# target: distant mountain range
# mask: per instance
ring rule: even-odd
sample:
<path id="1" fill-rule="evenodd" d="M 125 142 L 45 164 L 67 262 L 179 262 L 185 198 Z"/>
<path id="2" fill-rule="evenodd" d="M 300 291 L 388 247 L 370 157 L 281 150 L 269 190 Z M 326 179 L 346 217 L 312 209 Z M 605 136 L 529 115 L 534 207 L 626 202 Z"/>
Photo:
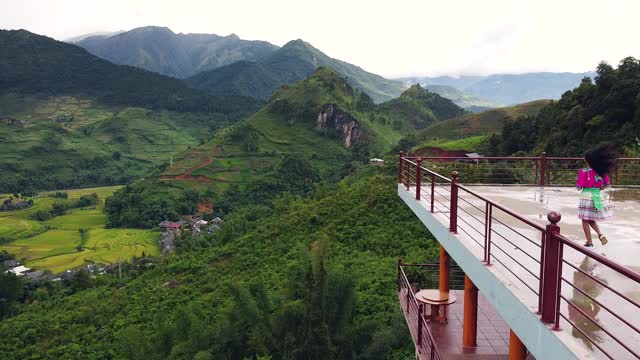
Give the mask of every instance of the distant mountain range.
<path id="1" fill-rule="evenodd" d="M 329 66 L 345 77 L 351 85 L 365 92 L 377 102 L 385 101 L 398 96 L 406 88 L 401 82 L 390 80 L 368 72 L 354 65 L 329 57 L 311 45 L 301 40 L 291 41 L 281 48 L 264 41 L 244 41 L 234 34 L 224 37 L 213 34 L 176 34 L 166 27 L 149 26 L 138 28 L 112 36 L 96 36 L 88 37 L 76 43 L 93 54 L 115 63 L 133 66 L 179 78 L 189 78 L 189 82 L 195 87 L 205 90 L 213 94 L 234 95 L 243 95 L 268 100 L 274 91 L 285 84 L 289 84 L 305 79 L 319 66 Z"/>
<path id="2" fill-rule="evenodd" d="M 470 112 L 476 113 L 501 106 L 501 104 L 469 94 L 459 90 L 452 86 L 442 85 L 427 85 L 426 89 L 448 99 L 452 100 L 457 105 Z"/>
<path id="3" fill-rule="evenodd" d="M 431 77 L 410 77 L 398 79 L 408 84 L 419 83 L 424 86 L 441 85 L 453 87 L 467 94 L 481 98 L 497 104 L 506 105 L 512 105 L 540 99 L 559 99 L 563 93 L 578 86 L 584 77 L 595 77 L 594 72 L 574 73 L 567 73 L 539 72 L 537 73 L 511 74 L 497 74 L 485 76 L 467 76 L 453 77 L 449 76 Z"/>
<path id="4" fill-rule="evenodd" d="M 242 40 L 235 33 L 225 37 L 213 34 L 177 34 L 165 27 L 148 26 L 135 29 L 111 36 L 94 36 L 88 37 L 75 43 L 93 54 L 117 64 L 130 65 L 174 77 L 181 78 L 187 77 L 202 71 L 209 70 L 241 60 L 250 61 L 258 61 L 267 57 L 279 48 L 265 41 L 252 41 Z"/>

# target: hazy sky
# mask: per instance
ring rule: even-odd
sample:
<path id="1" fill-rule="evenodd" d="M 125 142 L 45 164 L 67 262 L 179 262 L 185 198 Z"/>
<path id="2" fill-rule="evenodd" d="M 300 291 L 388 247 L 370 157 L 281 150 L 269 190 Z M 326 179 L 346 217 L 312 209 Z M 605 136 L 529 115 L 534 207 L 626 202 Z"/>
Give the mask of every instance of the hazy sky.
<path id="1" fill-rule="evenodd" d="M 367 70 L 389 77 L 408 75 L 515 73 L 534 71 L 591 71 L 602 59 L 616 65 L 624 56 L 640 57 L 640 29 L 637 22 L 640 6 L 640 0 L 437 0 L 386 0 L 382 1 L 336 0 L 232 0 L 226 1 L 182 0 L 178 1 L 142 0 L 0 0 L 0 29 L 24 29 L 62 40 L 88 32 L 125 30 L 148 25 L 167 26 L 175 32 L 197 32 L 224 35 L 235 33 L 242 38 L 265 40 L 280 46 L 292 39 L 302 38 L 330 56 L 358 65 Z"/>

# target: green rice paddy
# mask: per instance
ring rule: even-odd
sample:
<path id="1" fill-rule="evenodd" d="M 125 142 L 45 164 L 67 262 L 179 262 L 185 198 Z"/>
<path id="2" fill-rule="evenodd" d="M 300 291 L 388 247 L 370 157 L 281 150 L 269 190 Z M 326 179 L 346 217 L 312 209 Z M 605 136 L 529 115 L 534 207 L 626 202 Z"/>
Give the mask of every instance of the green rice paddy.
<path id="1" fill-rule="evenodd" d="M 24 262 L 27 267 L 51 271 L 56 273 L 88 263 L 95 263 L 108 265 L 120 261 L 126 261 L 135 256 L 159 254 L 158 232 L 153 230 L 123 229 L 104 229 L 106 217 L 102 211 L 104 200 L 120 187 L 118 186 L 72 190 L 66 190 L 72 200 L 86 194 L 97 193 L 100 200 L 97 206 L 88 208 L 74 209 L 63 215 L 42 222 L 29 219 L 30 215 L 39 210 L 47 208 L 53 202 L 52 198 L 34 198 L 34 206 L 28 209 L 0 213 L 0 238 L 5 239 L 0 246 L 0 251 L 5 250 Z M 77 248 L 80 243 L 80 228 L 87 229 L 89 238 L 80 252 Z"/>

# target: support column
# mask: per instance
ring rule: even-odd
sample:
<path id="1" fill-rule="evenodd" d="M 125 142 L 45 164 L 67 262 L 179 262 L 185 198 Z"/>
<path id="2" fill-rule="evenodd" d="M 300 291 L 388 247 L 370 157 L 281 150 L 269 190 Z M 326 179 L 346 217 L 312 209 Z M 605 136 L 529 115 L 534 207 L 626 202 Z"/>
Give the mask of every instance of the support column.
<path id="1" fill-rule="evenodd" d="M 440 257 L 439 280 L 439 288 L 440 292 L 444 292 L 449 293 L 449 279 L 450 261 L 450 257 L 443 246 L 440 244 Z"/>
<path id="2" fill-rule="evenodd" d="M 477 347 L 477 323 L 478 301 L 478 290 L 469 277 L 465 274 L 464 291 L 464 306 L 463 329 L 463 347 Z"/>
<path id="3" fill-rule="evenodd" d="M 509 358 L 509 360 L 525 360 L 527 356 L 527 351 L 526 347 L 512 330 L 510 330 Z"/>

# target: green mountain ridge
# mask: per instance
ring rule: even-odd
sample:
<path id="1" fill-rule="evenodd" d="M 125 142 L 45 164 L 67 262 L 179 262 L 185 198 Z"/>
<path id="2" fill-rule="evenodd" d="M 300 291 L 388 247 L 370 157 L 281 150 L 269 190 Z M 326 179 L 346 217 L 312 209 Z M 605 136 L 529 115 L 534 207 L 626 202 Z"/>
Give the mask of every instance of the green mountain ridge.
<path id="1" fill-rule="evenodd" d="M 149 26 L 138 28 L 111 36 L 96 36 L 81 40 L 75 43 L 93 54 L 117 64 L 129 65 L 166 75 L 180 78 L 184 78 L 200 72 L 226 65 L 238 61 L 258 61 L 272 54 L 278 47 L 264 41 L 254 41 L 242 40 L 235 33 L 225 37 L 212 34 L 176 34 L 166 27 Z"/>
<path id="2" fill-rule="evenodd" d="M 414 129 L 421 129 L 439 121 L 463 115 L 466 112 L 449 99 L 423 88 L 418 83 L 403 92 L 399 98 L 393 99 L 380 105 L 381 108 L 396 120 L 401 118 L 406 119 L 411 119 Z"/>
<path id="3" fill-rule="evenodd" d="M 303 80 L 313 73 L 317 67 L 322 66 L 330 67 L 347 79 L 351 85 L 367 93 L 375 102 L 382 102 L 398 96 L 404 89 L 404 85 L 397 81 L 388 80 L 380 76 L 368 72 L 354 65 L 329 57 L 308 43 L 298 39 L 291 41 L 262 61 L 250 63 L 235 64 L 197 74 L 187 80 L 195 87 L 209 92 L 213 94 L 231 94 L 255 97 L 261 99 L 268 100 L 272 93 L 281 86 Z"/>

